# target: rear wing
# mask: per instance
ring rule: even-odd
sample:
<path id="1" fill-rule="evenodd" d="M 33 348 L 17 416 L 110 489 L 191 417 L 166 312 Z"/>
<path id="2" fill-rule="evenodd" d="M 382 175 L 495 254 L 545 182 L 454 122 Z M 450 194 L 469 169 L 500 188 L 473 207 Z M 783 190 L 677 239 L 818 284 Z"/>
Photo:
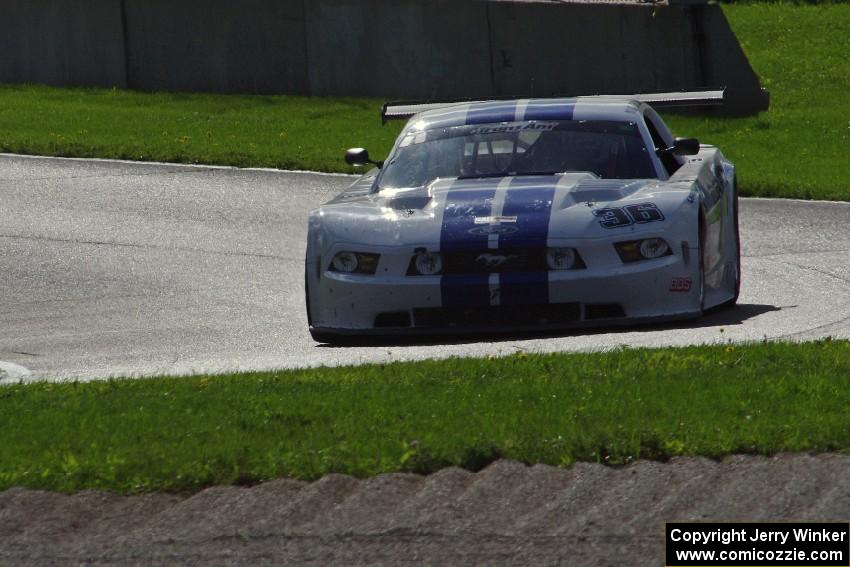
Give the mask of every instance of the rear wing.
<path id="1" fill-rule="evenodd" d="M 595 95 L 572 97 L 544 97 L 548 98 L 569 98 L 605 100 L 621 100 L 642 102 L 656 108 L 724 105 L 725 88 L 715 90 L 628 94 Z M 476 100 L 418 101 L 396 101 L 384 103 L 381 114 L 382 123 L 392 120 L 408 119 L 416 114 L 430 110 L 448 108 L 455 105 L 484 102 L 491 102 L 503 100 L 515 100 L 523 97 L 495 97 Z"/>

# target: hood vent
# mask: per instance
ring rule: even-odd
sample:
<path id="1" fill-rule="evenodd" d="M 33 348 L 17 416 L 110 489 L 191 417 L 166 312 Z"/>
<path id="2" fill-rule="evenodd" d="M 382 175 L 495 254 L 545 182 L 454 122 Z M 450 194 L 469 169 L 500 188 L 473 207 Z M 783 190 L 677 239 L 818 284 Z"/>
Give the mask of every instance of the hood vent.
<path id="1" fill-rule="evenodd" d="M 579 203 L 590 202 L 604 202 L 617 201 L 634 193 L 641 189 L 646 183 L 645 181 L 605 179 L 581 180 L 575 187 L 571 193 L 574 200 Z"/>
<path id="2" fill-rule="evenodd" d="M 428 205 L 432 198 L 426 195 L 419 195 L 415 196 L 402 196 L 393 198 L 389 200 L 388 205 L 391 208 L 395 210 L 411 210 L 409 209 L 417 210 L 422 209 Z"/>

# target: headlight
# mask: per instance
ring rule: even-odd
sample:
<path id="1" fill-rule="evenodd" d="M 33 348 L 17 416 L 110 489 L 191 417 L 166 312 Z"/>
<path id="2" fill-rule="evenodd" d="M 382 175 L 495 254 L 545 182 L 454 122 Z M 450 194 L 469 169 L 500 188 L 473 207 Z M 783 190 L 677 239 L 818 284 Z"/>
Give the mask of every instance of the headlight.
<path id="1" fill-rule="evenodd" d="M 416 255 L 414 259 L 414 265 L 417 273 L 421 275 L 435 275 L 440 273 L 443 267 L 442 257 L 440 253 L 433 253 L 424 252 Z"/>
<path id="2" fill-rule="evenodd" d="M 651 238 L 647 239 L 616 243 L 615 247 L 622 261 L 626 263 L 650 259 L 654 259 L 669 255 L 672 253 L 670 248 L 667 242 L 660 238 Z"/>
<path id="3" fill-rule="evenodd" d="M 331 264 L 331 270 L 339 272 L 348 273 L 374 274 L 377 267 L 379 254 L 359 253 L 344 251 L 336 254 L 333 258 Z"/>
<path id="4" fill-rule="evenodd" d="M 546 249 L 546 261 L 549 268 L 553 270 L 568 270 L 574 267 L 576 262 L 576 254 L 574 248 L 566 248 L 555 247 Z"/>

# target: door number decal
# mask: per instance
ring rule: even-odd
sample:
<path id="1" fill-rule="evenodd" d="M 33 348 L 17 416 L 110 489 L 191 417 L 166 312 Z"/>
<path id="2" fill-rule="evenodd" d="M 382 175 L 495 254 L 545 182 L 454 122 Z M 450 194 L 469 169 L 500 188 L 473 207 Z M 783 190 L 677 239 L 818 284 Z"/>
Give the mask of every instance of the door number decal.
<path id="1" fill-rule="evenodd" d="M 599 218 L 599 222 L 601 226 L 607 229 L 629 226 L 633 224 L 641 224 L 662 221 L 666 218 L 654 203 L 641 203 L 639 204 L 629 205 L 622 208 L 618 207 L 601 208 L 593 211 L 593 214 Z"/>

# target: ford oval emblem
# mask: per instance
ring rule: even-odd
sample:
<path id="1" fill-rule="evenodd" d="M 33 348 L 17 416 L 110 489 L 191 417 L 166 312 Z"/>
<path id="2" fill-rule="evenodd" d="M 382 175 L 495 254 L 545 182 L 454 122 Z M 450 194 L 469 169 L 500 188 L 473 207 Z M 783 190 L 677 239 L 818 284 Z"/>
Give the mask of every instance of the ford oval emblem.
<path id="1" fill-rule="evenodd" d="M 516 226 L 494 225 L 485 225 L 483 226 L 476 227 L 467 231 L 468 234 L 477 235 L 500 235 L 513 233 L 519 230 Z"/>

